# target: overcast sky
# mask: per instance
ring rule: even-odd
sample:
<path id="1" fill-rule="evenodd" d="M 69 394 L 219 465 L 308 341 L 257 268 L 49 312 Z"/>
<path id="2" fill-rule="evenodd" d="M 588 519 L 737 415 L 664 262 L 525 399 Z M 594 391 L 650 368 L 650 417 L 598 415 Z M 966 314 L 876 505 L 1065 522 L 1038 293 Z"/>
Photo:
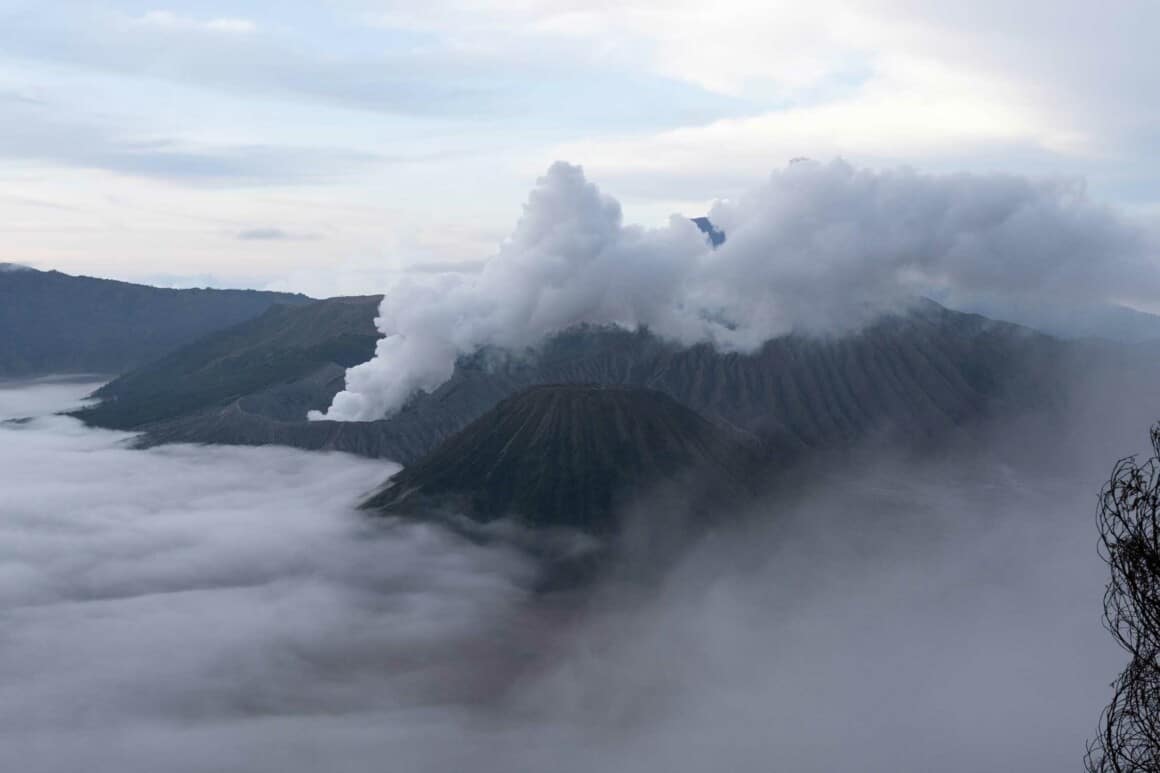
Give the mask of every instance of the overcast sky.
<path id="1" fill-rule="evenodd" d="M 153 0 L 0 0 L 0 218 L 5 260 L 68 271 L 164 283 L 285 286 L 317 293 L 374 291 L 397 269 L 471 270 L 511 231 L 527 191 L 553 160 L 568 159 L 624 204 L 626 221 L 659 225 L 669 213 L 703 214 L 715 199 L 734 197 L 797 156 L 845 158 L 857 166 L 1005 172 L 1086 179 L 1093 196 L 1146 219 L 1160 214 L 1160 72 L 1153 49 L 1160 5 L 1142 0 L 1108 7 L 1071 0 L 920 2 L 913 0 L 699 2 L 688 0 L 431 0 L 421 3 L 382 0 L 157 2 Z"/>

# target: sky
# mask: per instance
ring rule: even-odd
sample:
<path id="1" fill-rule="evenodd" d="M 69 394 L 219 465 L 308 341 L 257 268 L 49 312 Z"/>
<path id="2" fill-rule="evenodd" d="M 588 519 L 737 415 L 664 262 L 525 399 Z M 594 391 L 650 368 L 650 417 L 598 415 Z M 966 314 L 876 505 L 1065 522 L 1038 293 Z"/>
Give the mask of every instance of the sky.
<path id="1" fill-rule="evenodd" d="M 1147 1 L 1117 3 L 1114 11 L 1090 2 L 917 2 L 910 0 L 775 2 L 436 0 L 420 4 L 374 0 L 208 2 L 0 0 L 0 221 L 6 262 L 163 284 L 278 287 L 323 294 L 377 291 L 402 273 L 474 272 L 512 230 L 527 192 L 555 160 L 573 163 L 623 205 L 626 221 L 655 226 L 674 213 L 697 215 L 756 186 L 795 157 L 842 158 L 858 167 L 1007 173 L 1084 181 L 1093 198 L 1146 221 L 1160 214 L 1157 150 L 1160 138 L 1160 76 L 1152 48 L 1160 7 Z"/>

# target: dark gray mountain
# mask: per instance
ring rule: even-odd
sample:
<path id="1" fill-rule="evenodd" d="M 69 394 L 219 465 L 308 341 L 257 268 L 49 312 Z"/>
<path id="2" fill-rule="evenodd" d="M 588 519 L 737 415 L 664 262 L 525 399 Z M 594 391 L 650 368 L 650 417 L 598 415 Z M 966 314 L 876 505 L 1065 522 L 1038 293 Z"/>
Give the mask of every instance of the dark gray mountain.
<path id="1" fill-rule="evenodd" d="M 809 448 L 844 445 L 875 434 L 895 433 L 919 443 L 982 417 L 1050 400 L 1058 383 L 1054 369 L 1068 346 L 1030 330 L 922 302 L 906 313 L 885 317 L 861 331 L 837 339 L 791 335 L 772 340 L 752 354 L 722 353 L 707 345 L 680 347 L 644 331 L 583 327 L 561 333 L 519 357 L 488 350 L 461 359 L 452 378 L 432 393 L 415 396 L 399 413 L 384 421 L 348 423 L 305 421 L 306 410 L 325 407 L 343 384 L 343 367 L 370 358 L 376 336 L 372 323 L 379 298 L 369 297 L 274 309 L 259 319 L 209 337 L 140 370 L 113 381 L 98 393 L 106 402 L 78 415 L 96 425 L 143 431 L 143 444 L 175 442 L 291 445 L 304 448 L 341 450 L 411 464 L 506 398 L 534 385 L 598 383 L 645 387 L 663 392 L 711 421 L 751 435 L 775 455 L 792 455 Z"/>
<path id="2" fill-rule="evenodd" d="M 59 373 L 122 373 L 207 334 L 257 316 L 275 304 L 302 304 L 311 300 L 301 295 L 246 290 L 168 289 L 32 269 L 12 264 L 0 264 L 0 377 L 22 377 Z"/>
<path id="3" fill-rule="evenodd" d="M 566 526 L 597 533 L 614 530 L 616 510 L 660 482 L 680 480 L 687 498 L 715 504 L 747 491 L 759 456 L 738 433 L 713 424 L 662 392 L 632 387 L 591 385 L 551 385 L 534 387 L 505 400 L 447 440 L 426 457 L 398 474 L 364 504 L 366 508 L 394 514 L 427 514 L 443 510 L 465 515 L 484 522 L 510 515 L 530 525 Z"/>
<path id="4" fill-rule="evenodd" d="M 1109 303 L 1075 303 L 1064 305 L 1056 303 L 1037 303 L 1023 299 L 1016 301 L 982 297 L 954 298 L 953 306 L 958 309 L 1010 321 L 1037 329 L 1066 340 L 1097 338 L 1130 344 L 1160 341 L 1160 316 Z"/>
<path id="5" fill-rule="evenodd" d="M 94 394 L 102 402 L 75 414 L 86 422 L 101 427 L 144 431 L 143 445 L 182 442 L 254 445 L 277 444 L 310 449 L 337 449 L 374 457 L 391 456 L 398 448 L 376 423 L 309 422 L 304 419 L 308 410 L 325 407 L 344 382 L 345 369 L 371 358 L 379 335 L 373 323 L 381 296 L 328 299 L 301 306 L 274 306 L 258 318 L 213 334 L 110 382 Z"/>
<path id="6" fill-rule="evenodd" d="M 704 233 L 709 237 L 710 242 L 713 247 L 719 246 L 725 242 L 726 238 L 726 234 L 715 226 L 707 217 L 698 217 L 692 219 L 693 223 Z"/>

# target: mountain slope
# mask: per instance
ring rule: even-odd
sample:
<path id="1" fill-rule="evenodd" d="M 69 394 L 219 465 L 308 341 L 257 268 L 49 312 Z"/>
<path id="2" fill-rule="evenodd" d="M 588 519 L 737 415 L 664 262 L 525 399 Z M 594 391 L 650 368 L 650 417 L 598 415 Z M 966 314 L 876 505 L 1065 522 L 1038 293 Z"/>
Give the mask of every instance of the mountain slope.
<path id="1" fill-rule="evenodd" d="M 300 421 L 311 408 L 319 407 L 316 395 L 340 389 L 346 368 L 371 358 L 378 335 L 372 321 L 380 296 L 329 299 L 296 306 L 273 306 L 259 317 L 210 335 L 108 383 L 94 394 L 104 402 L 77 414 L 86 420 L 109 428 L 128 429 L 215 409 L 240 399 L 249 408 L 269 418 Z"/>
<path id="2" fill-rule="evenodd" d="M 182 442 L 259 444 L 274 443 L 384 456 L 409 465 L 506 398 L 530 386 L 546 384 L 612 384 L 655 388 L 711 420 L 757 437 L 774 454 L 792 454 L 809 448 L 845 444 L 880 432 L 922 441 L 982 416 L 1049 400 L 1057 386 L 1054 371 L 1069 346 L 1029 330 L 925 303 L 844 337 L 822 338 L 793 335 L 772 340 L 752 354 L 725 354 L 705 345 L 684 348 L 642 331 L 581 327 L 554 336 L 536 350 L 518 356 L 487 350 L 461 359 L 451 379 L 430 394 L 418 394 L 399 413 L 382 422 L 305 422 L 306 409 L 324 407 L 342 386 L 343 364 L 368 358 L 374 346 L 376 297 L 283 309 L 269 319 L 234 328 L 109 384 L 99 395 L 111 401 L 80 415 L 94 424 L 144 431 L 144 443 Z M 331 303 L 347 305 L 324 326 L 313 318 Z M 246 379 L 230 378 L 233 362 L 245 363 Z M 260 367 L 262 363 L 298 362 L 294 368 Z M 299 359 L 331 347 L 344 353 Z"/>
<path id="3" fill-rule="evenodd" d="M 246 290 L 168 289 L 6 265 L 0 272 L 0 377 L 20 377 L 57 373 L 120 373 L 149 361 L 185 343 L 259 315 L 274 304 L 300 304 L 310 300 L 302 295 Z"/>
<path id="4" fill-rule="evenodd" d="M 714 492 L 714 500 L 748 487 L 747 469 L 755 464 L 755 454 L 734 434 L 714 425 L 663 393 L 640 388 L 587 385 L 553 385 L 534 387 L 505 400 L 447 440 L 422 460 L 400 472 L 363 506 L 388 513 L 422 513 L 447 508 L 484 522 L 510 515 L 532 525 L 568 526 L 598 533 L 613 529 L 616 509 L 656 483 L 682 478 L 693 492 Z"/>
<path id="5" fill-rule="evenodd" d="M 955 308 L 1032 327 L 1063 339 L 1101 338 L 1106 340 L 1131 344 L 1160 340 L 1160 316 L 1109 303 L 1074 303 L 1063 305 L 1052 303 L 1035 303 L 1023 300 L 1017 303 L 993 298 L 956 298 Z"/>

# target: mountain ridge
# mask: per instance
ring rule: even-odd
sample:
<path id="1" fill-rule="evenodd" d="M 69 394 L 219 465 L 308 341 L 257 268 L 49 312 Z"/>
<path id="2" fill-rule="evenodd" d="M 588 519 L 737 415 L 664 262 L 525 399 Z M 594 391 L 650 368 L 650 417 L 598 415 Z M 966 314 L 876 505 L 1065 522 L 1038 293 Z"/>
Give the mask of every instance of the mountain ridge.
<path id="1" fill-rule="evenodd" d="M 304 295 L 251 290 L 185 289 L 160 288 L 114 280 L 72 275 L 4 264 L 7 268 L 0 270 L 0 377 L 25 377 L 78 372 L 113 374 L 126 372 L 207 334 L 253 318 L 275 304 L 298 305 L 312 301 Z"/>
<path id="2" fill-rule="evenodd" d="M 531 386 L 555 383 L 596 383 L 643 387 L 661 391 L 712 421 L 754 436 L 773 453 L 788 454 L 888 432 L 920 442 L 993 411 L 1049 399 L 1054 386 L 1051 372 L 1067 345 L 1033 331 L 924 303 L 843 337 L 786 336 L 771 340 L 754 353 L 723 353 L 706 344 L 685 348 L 642 330 L 581 326 L 556 334 L 531 351 L 512 353 L 485 349 L 460 359 L 451 378 L 433 392 L 416 394 L 395 416 L 376 422 L 305 421 L 306 410 L 325 408 L 341 387 L 346 366 L 370 357 L 378 334 L 373 325 L 379 298 L 373 296 L 276 311 L 277 326 L 254 321 L 210 337 L 255 364 L 297 362 L 293 370 L 247 366 L 253 381 L 201 392 L 196 405 L 184 406 L 171 398 L 183 382 L 221 384 L 213 341 L 186 346 L 162 362 L 116 379 L 97 393 L 105 402 L 76 414 L 92 424 L 142 432 L 143 446 L 172 442 L 262 444 L 273 443 L 391 458 L 406 465 L 416 461 L 503 400 Z M 302 355 L 305 349 L 279 331 L 281 326 L 318 329 L 311 320 L 317 314 L 336 315 L 313 359 Z M 345 333 L 357 336 L 349 350 L 335 345 Z M 229 344 L 230 336 L 241 336 L 243 343 Z"/>

